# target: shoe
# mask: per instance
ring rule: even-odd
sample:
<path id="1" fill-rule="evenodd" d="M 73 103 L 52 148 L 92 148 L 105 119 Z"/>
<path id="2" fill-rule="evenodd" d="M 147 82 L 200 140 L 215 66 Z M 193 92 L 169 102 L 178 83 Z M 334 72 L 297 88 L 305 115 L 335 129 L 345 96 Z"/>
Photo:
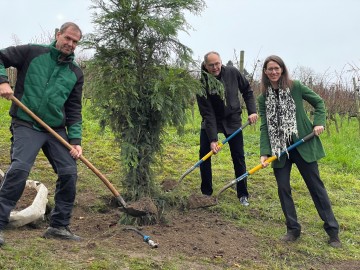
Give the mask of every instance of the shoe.
<path id="1" fill-rule="evenodd" d="M 281 240 L 285 242 L 293 242 L 297 240 L 300 236 L 300 234 L 296 234 L 288 232 L 287 233 L 287 234 L 282 237 Z"/>
<path id="2" fill-rule="evenodd" d="M 60 227 L 58 228 L 52 227 L 48 227 L 44 234 L 43 233 L 43 237 L 47 239 L 54 238 L 68 240 L 80 241 L 81 239 L 80 237 L 72 233 L 68 227 L 68 226 L 64 227 Z"/>
<path id="3" fill-rule="evenodd" d="M 5 242 L 4 238 L 3 231 L 0 230 L 0 246 L 2 246 Z"/>
<path id="4" fill-rule="evenodd" d="M 334 248 L 339 248 L 343 245 L 342 244 L 338 236 L 331 236 L 328 242 L 329 245 Z"/>
<path id="5" fill-rule="evenodd" d="M 249 206 L 248 198 L 245 196 L 243 196 L 239 198 L 240 203 L 244 206 Z"/>

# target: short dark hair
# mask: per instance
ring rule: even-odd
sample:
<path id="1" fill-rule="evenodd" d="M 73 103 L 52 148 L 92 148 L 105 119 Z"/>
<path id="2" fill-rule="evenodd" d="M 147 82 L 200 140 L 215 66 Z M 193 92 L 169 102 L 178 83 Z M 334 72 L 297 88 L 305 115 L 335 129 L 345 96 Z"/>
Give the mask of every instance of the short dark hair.
<path id="1" fill-rule="evenodd" d="M 67 22 L 65 23 L 61 26 L 59 31 L 60 33 L 64 33 L 69 27 L 73 27 L 74 28 L 80 32 L 80 38 L 82 38 L 82 32 L 79 26 L 76 24 L 72 22 Z"/>

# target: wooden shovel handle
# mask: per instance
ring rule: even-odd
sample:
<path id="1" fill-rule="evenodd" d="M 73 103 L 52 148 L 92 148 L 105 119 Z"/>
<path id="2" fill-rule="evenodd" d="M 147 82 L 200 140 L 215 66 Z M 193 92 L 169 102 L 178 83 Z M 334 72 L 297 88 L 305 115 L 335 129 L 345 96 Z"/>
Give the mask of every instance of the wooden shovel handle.
<path id="1" fill-rule="evenodd" d="M 73 148 L 70 144 L 57 133 L 49 126 L 22 103 L 14 96 L 13 95 L 10 99 L 19 107 L 35 120 L 37 122 L 57 139 L 65 146 L 70 150 Z M 113 194 L 116 197 L 121 197 L 119 193 L 105 176 L 93 165 L 83 156 L 81 155 L 79 159 L 98 176 L 109 189 Z M 126 204 L 122 206 L 126 207 Z"/>

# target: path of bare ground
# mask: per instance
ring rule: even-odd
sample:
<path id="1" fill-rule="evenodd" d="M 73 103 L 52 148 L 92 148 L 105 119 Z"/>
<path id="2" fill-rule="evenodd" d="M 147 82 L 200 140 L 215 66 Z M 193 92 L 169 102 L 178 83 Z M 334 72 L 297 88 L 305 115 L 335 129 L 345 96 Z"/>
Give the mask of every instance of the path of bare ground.
<path id="1" fill-rule="evenodd" d="M 127 226 L 118 224 L 120 217 L 124 214 L 110 203 L 108 209 L 103 213 L 95 213 L 90 211 L 89 206 L 93 201 L 93 193 L 80 193 L 77 197 L 77 203 L 74 209 L 71 227 L 74 232 L 83 237 L 83 241 L 79 243 L 71 243 L 67 241 L 47 240 L 49 244 L 54 246 L 54 256 L 76 260 L 85 263 L 89 263 L 97 257 L 93 251 L 99 246 L 103 247 L 110 253 L 163 262 L 171 260 L 179 261 L 179 269 L 192 269 L 196 270 L 209 269 L 240 269 L 252 262 L 259 266 L 259 269 L 267 269 L 267 264 L 259 253 L 259 245 L 261 240 L 254 236 L 245 229 L 240 229 L 230 222 L 223 219 L 220 214 L 213 212 L 209 209 L 198 209 L 187 211 L 171 211 L 165 215 L 166 224 L 158 224 L 139 228 L 145 235 L 149 235 L 154 242 L 158 243 L 158 248 L 152 248 L 144 242 L 142 236 L 131 230 L 124 230 Z M 25 243 L 31 243 L 32 239 L 41 236 L 47 225 L 44 221 L 35 228 L 30 228 L 26 226 L 16 229 L 10 229 L 6 231 L 6 240 L 8 245 L 21 245 Z M 341 262 L 330 266 L 317 264 L 313 269 L 343 269 L 352 270 L 359 269 L 360 264 L 356 262 Z M 75 244 L 79 246 L 79 251 L 74 255 L 71 251 Z"/>

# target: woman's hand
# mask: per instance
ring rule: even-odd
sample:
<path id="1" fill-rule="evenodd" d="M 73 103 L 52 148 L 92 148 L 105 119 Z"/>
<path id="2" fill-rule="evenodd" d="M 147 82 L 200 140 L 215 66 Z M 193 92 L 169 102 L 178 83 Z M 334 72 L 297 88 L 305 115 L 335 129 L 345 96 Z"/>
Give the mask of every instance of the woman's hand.
<path id="1" fill-rule="evenodd" d="M 260 159 L 261 164 L 263 168 L 267 167 L 269 164 L 269 163 L 265 161 L 268 159 L 268 156 L 261 156 Z"/>
<path id="2" fill-rule="evenodd" d="M 314 126 L 313 131 L 316 136 L 318 136 L 323 133 L 325 128 L 323 127 L 325 126 Z"/>

